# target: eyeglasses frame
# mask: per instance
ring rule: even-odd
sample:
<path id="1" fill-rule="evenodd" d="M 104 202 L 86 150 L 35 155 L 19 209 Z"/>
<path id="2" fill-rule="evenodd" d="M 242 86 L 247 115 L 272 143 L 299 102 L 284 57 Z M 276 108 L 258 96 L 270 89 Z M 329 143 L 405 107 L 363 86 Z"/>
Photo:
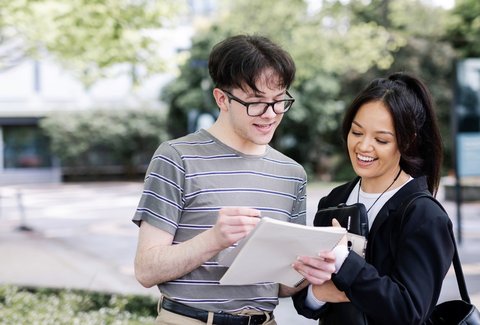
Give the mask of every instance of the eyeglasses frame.
<path id="1" fill-rule="evenodd" d="M 268 109 L 271 106 L 274 113 L 278 115 L 280 114 L 284 114 L 285 113 L 292 107 L 295 100 L 287 90 L 286 95 L 290 97 L 288 98 L 271 102 L 246 102 L 235 96 L 231 93 L 230 92 L 223 89 L 219 89 L 226 94 L 229 100 L 229 101 L 233 100 L 241 104 L 241 105 L 245 106 L 246 110 L 248 116 L 255 117 L 263 115 Z M 266 106 L 261 114 L 255 115 L 253 115 L 249 114 L 249 106 L 254 104 L 265 104 Z M 279 103 L 280 102 L 289 102 L 291 103 L 289 107 L 281 113 L 277 113 L 275 110 L 275 104 Z"/>

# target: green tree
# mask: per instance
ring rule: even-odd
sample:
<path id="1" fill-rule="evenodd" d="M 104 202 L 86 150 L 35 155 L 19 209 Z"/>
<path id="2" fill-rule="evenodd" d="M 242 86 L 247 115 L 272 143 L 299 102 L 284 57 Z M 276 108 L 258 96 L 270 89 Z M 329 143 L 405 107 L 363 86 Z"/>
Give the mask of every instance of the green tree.
<path id="1" fill-rule="evenodd" d="M 169 103 L 171 109 L 169 118 L 179 135 L 187 130 L 188 113 L 193 109 L 213 113 L 217 110 L 211 100 L 212 86 L 209 81 L 206 63 L 211 46 L 227 36 L 241 33 L 254 34 L 261 33 L 279 43 L 291 53 L 297 65 L 297 79 L 292 91 L 297 100 L 293 108 L 284 118 L 284 125 L 278 130 L 273 145 L 303 164 L 312 174 L 321 172 L 324 156 L 328 156 L 333 149 L 328 141 L 332 138 L 339 138 L 333 134 L 338 129 L 339 117 L 344 105 L 338 96 L 341 89 L 338 76 L 349 73 L 363 73 L 373 66 L 387 68 L 393 61 L 393 52 L 401 45 L 401 41 L 390 35 L 386 29 L 371 22 L 351 25 L 334 16 L 327 16 L 322 12 L 311 12 L 304 0 L 273 1 L 236 0 L 227 3 L 223 2 L 218 15 L 219 19 L 206 29 L 198 31 L 193 40 L 189 59 L 181 66 L 180 76 L 165 88 L 162 98 Z"/>
<path id="2" fill-rule="evenodd" d="M 213 28 L 207 33 L 200 33 L 192 39 L 192 45 L 187 59 L 179 68 L 180 72 L 178 77 L 174 81 L 170 83 L 162 90 L 161 99 L 167 103 L 169 108 L 168 117 L 169 122 L 168 127 L 168 131 L 172 137 L 178 137 L 187 134 L 192 129 L 189 129 L 189 118 L 194 114 L 208 113 L 213 115 L 217 115 L 217 109 L 213 100 L 211 91 L 212 87 L 208 73 L 207 65 L 208 55 L 216 40 L 220 39 L 218 29 Z"/>
<path id="3" fill-rule="evenodd" d="M 480 2 L 476 0 L 456 0 L 456 4 L 452 12 L 451 19 L 450 17 L 446 38 L 458 52 L 459 57 L 463 58 L 474 57 L 480 57 Z"/>
<path id="4" fill-rule="evenodd" d="M 28 57 L 41 58 L 45 52 L 72 71 L 88 86 L 99 79 L 118 73 L 129 73 L 136 83 L 141 78 L 163 70 L 165 66 L 160 46 L 162 39 L 158 30 L 163 27 L 168 27 L 175 23 L 178 14 L 184 7 L 185 1 L 171 0 L 156 1 L 152 0 L 92 0 L 0 0 L 0 69 L 5 69 L 17 63 L 23 58 Z"/>

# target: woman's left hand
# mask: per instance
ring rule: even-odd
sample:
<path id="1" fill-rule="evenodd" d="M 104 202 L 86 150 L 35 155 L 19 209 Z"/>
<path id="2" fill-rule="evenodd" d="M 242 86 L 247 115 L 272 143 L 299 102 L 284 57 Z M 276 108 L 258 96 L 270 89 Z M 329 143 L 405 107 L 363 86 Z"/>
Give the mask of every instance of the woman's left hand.
<path id="1" fill-rule="evenodd" d="M 293 264 L 293 268 L 303 276 L 306 280 L 312 284 L 322 284 L 327 281 L 331 279 L 331 275 L 335 272 L 335 254 L 331 251 L 329 252 L 323 252 L 319 253 L 317 257 L 307 256 L 300 256 Z"/>

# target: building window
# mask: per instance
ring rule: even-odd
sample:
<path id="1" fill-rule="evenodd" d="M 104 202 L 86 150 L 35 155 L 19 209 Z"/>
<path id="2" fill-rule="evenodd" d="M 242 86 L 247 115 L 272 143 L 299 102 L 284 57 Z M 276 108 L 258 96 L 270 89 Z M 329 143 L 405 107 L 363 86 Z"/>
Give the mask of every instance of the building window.
<path id="1" fill-rule="evenodd" d="M 38 168 L 51 167 L 52 165 L 51 153 L 50 153 L 48 140 L 37 126 L 11 125 L 1 127 L 3 134 L 3 165 L 5 169 L 12 168 Z"/>

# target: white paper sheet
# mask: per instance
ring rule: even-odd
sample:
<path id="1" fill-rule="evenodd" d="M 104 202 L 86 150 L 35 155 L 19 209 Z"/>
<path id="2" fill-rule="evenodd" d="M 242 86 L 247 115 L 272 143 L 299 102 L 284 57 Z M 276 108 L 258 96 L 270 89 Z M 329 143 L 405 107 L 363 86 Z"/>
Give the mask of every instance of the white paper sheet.
<path id="1" fill-rule="evenodd" d="M 219 255 L 219 264 L 230 266 L 219 282 L 223 285 L 240 285 L 267 282 L 275 282 L 284 284 L 291 287 L 298 285 L 303 279 L 301 275 L 292 268 L 292 264 L 298 256 L 315 256 L 322 251 L 328 251 L 334 248 L 346 233 L 345 228 L 335 227 L 319 227 L 305 226 L 264 217 L 253 231 L 234 248 Z"/>

